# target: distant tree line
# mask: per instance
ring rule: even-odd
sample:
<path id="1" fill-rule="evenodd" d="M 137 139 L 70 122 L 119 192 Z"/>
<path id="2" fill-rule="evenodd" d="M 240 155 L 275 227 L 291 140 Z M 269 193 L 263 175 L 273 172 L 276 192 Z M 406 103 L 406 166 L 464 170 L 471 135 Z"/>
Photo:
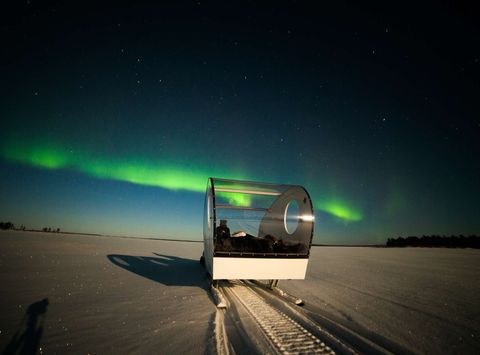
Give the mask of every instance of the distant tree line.
<path id="1" fill-rule="evenodd" d="M 414 247 L 436 247 L 459 248 L 480 248 L 480 237 L 475 235 L 466 236 L 460 235 L 445 236 L 433 235 L 428 236 L 426 235 L 421 236 L 423 237 L 411 236 L 405 238 L 401 237 L 395 238 L 389 238 L 386 243 L 386 247 L 405 247 L 409 246 Z"/>
<path id="2" fill-rule="evenodd" d="M 11 222 L 0 222 L 0 230 L 10 230 L 25 231 L 26 229 L 27 228 L 23 225 L 17 227 Z M 56 229 L 49 227 L 43 227 L 42 230 L 44 232 L 54 232 L 58 233 L 60 232 L 60 228 L 56 228 Z"/>
<path id="3" fill-rule="evenodd" d="M 18 230 L 23 231 L 27 228 L 23 225 L 17 227 L 11 222 L 0 222 L 0 230 Z"/>
<path id="4" fill-rule="evenodd" d="M 3 230 L 8 230 L 15 229 L 15 227 L 13 223 L 11 222 L 0 222 L 0 229 Z"/>
<path id="5" fill-rule="evenodd" d="M 60 232 L 60 228 L 54 229 L 50 227 L 45 227 L 41 230 L 44 232 L 54 232 L 58 233 Z"/>

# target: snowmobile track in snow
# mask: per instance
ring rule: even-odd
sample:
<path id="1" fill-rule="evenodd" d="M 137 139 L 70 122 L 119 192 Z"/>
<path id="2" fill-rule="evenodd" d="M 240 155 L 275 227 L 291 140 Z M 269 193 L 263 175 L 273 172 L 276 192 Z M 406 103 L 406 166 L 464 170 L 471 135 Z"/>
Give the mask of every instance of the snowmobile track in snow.
<path id="1" fill-rule="evenodd" d="M 256 322 L 262 330 L 265 336 L 277 352 L 283 354 L 336 354 L 333 350 L 322 341 L 289 316 L 269 304 L 260 296 L 248 286 L 242 282 L 228 282 L 228 289 L 244 307 L 250 315 Z"/>

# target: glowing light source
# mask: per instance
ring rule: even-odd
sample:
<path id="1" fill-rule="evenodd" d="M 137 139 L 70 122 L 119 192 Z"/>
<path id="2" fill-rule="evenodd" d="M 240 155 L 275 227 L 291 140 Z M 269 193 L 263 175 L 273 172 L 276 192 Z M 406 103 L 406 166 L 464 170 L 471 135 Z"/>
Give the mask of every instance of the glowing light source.
<path id="1" fill-rule="evenodd" d="M 51 144 L 46 144 L 42 146 L 28 147 L 22 146 L 6 145 L 3 150 L 3 155 L 8 159 L 18 161 L 39 167 L 50 169 L 58 169 L 67 166 L 69 161 L 69 156 L 67 152 L 63 151 L 56 146 Z"/>
<path id="2" fill-rule="evenodd" d="M 306 222 L 310 222 L 314 221 L 315 217 L 312 215 L 301 215 L 300 214 L 299 219 Z"/>
<path id="3" fill-rule="evenodd" d="M 190 166 L 170 164 L 143 160 L 129 159 L 122 160 L 100 157 L 84 152 L 72 151 L 59 145 L 43 143 L 27 145 L 14 142 L 4 145 L 2 152 L 3 157 L 9 160 L 18 162 L 37 167 L 49 169 L 71 169 L 97 178 L 123 181 L 135 184 L 160 187 L 172 190 L 184 190 L 204 193 L 206 179 L 211 175 L 227 176 L 237 179 L 244 179 L 244 176 L 233 176 L 227 172 L 204 169 L 196 169 Z M 245 204 L 248 200 L 236 194 L 231 194 L 230 198 L 234 201 Z"/>
<path id="4" fill-rule="evenodd" d="M 357 210 L 347 206 L 344 202 L 336 200 L 330 201 L 320 200 L 317 202 L 315 202 L 315 208 L 330 214 L 343 220 L 349 222 L 353 222 L 362 220 L 363 218 L 362 214 Z"/>
<path id="5" fill-rule="evenodd" d="M 241 180 L 246 180 L 244 175 L 233 175 L 227 170 L 208 169 L 191 167 L 183 164 L 175 164 L 133 159 L 119 159 L 99 157 L 87 152 L 75 151 L 67 149 L 63 146 L 49 142 L 26 144 L 14 140 L 3 144 L 1 154 L 6 159 L 37 167 L 48 169 L 71 169 L 97 178 L 123 181 L 135 184 L 160 187 L 171 190 L 182 190 L 205 193 L 205 183 L 210 176 L 219 176 Z M 344 221 L 350 222 L 361 221 L 363 217 L 361 213 L 344 202 L 337 199 L 331 200 L 317 199 L 315 201 L 315 208 L 332 215 Z M 229 188 L 218 189 L 217 194 L 233 205 L 247 207 L 251 205 L 253 195 L 268 195 L 274 196 L 279 193 L 266 191 L 242 191 L 242 186 L 234 186 Z M 305 215 L 298 218 L 305 221 L 313 221 L 314 217 Z"/>

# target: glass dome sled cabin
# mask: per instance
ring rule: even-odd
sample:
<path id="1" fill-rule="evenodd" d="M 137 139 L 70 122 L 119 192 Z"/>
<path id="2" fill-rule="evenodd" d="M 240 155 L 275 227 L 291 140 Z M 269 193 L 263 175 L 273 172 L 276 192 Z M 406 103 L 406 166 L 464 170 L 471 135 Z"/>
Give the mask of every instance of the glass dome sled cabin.
<path id="1" fill-rule="evenodd" d="M 306 190 L 302 186 L 252 182 L 214 178 L 209 178 L 207 184 L 204 211 L 204 252 L 203 259 L 207 270 L 213 280 L 226 279 L 304 279 L 305 277 L 314 229 L 314 213 L 311 200 Z"/>

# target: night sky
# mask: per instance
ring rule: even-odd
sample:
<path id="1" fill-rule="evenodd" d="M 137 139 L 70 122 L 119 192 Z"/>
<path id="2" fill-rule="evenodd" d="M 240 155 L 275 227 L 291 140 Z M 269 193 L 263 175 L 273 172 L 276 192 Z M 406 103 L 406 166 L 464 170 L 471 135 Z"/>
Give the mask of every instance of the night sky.
<path id="1" fill-rule="evenodd" d="M 330 244 L 382 243 L 389 237 L 429 234 L 478 234 L 480 230 L 480 33 L 473 9 L 459 5 L 421 2 L 414 5 L 381 3 L 367 5 L 357 2 L 313 5 L 302 2 L 125 2 L 63 2 L 30 0 L 3 12 L 1 23 L 0 170 L 0 219 L 31 228 L 53 227 L 68 231 L 201 240 L 204 193 L 208 176 L 303 185 L 310 192 L 316 213 L 315 242 Z"/>

